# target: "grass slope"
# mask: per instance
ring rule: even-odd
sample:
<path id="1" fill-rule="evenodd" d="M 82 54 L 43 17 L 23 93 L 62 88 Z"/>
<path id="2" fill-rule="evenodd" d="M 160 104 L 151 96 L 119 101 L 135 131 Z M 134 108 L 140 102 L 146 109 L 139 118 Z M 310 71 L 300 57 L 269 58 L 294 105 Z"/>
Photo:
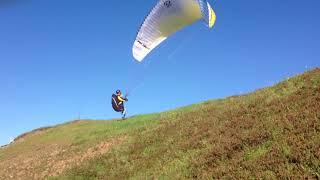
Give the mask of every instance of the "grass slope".
<path id="1" fill-rule="evenodd" d="M 320 178 L 320 69 L 315 69 L 280 83 L 276 86 L 262 89 L 247 95 L 230 97 L 225 99 L 209 101 L 167 112 L 156 114 L 137 116 L 124 121 L 80 121 L 61 125 L 26 135 L 8 147 L 0 150 L 0 177 L 42 178 L 52 176 L 48 179 L 155 179 L 187 179 L 191 178 L 206 179 L 213 178 L 240 179 L 264 178 L 268 179 L 289 178 Z M 57 168 L 52 164 L 61 164 Z"/>

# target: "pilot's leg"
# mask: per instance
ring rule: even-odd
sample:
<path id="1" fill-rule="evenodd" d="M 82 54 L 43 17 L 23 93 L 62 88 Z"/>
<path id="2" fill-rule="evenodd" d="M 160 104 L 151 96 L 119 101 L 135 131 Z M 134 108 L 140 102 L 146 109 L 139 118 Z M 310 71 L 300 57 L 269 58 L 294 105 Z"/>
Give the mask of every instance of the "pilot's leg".
<path id="1" fill-rule="evenodd" d="M 122 116 L 123 114 L 122 119 L 125 119 L 126 113 L 126 109 L 124 108 L 122 112 Z"/>

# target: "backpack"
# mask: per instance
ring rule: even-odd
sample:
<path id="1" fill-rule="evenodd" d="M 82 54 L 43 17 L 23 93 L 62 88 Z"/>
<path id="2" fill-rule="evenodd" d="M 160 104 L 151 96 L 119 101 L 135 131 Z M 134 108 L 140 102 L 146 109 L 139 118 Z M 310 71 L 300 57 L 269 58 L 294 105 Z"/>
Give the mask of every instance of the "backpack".
<path id="1" fill-rule="evenodd" d="M 124 107 L 119 105 L 119 101 L 117 95 L 113 94 L 112 93 L 111 102 L 112 106 L 114 110 L 118 112 L 122 111 L 123 108 Z"/>

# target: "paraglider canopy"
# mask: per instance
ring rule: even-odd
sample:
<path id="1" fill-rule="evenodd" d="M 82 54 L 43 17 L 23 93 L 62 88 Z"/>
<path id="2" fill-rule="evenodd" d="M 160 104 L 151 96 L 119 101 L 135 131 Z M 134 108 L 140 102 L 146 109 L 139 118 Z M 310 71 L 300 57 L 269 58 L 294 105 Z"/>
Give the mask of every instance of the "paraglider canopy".
<path id="1" fill-rule="evenodd" d="M 155 7 L 151 11 L 142 24 L 139 30 L 135 41 L 132 50 L 133 56 L 136 60 L 140 62 L 155 48 L 168 37 L 172 34 L 181 29 L 197 21 L 202 19 L 206 23 L 209 28 L 212 28 L 216 20 L 216 16 L 214 12 L 209 3 L 205 0 L 159 0 Z"/>

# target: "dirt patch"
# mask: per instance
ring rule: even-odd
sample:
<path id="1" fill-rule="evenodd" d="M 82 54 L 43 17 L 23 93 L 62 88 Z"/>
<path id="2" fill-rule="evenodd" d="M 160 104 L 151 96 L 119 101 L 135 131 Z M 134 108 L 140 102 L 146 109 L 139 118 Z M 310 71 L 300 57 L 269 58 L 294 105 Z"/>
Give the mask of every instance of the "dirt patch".
<path id="1" fill-rule="evenodd" d="M 80 165 L 81 163 L 85 161 L 106 153 L 110 150 L 112 146 L 120 144 L 124 142 L 125 138 L 114 138 L 99 143 L 92 147 L 80 152 L 76 152 L 76 147 L 69 145 L 65 145 L 53 144 L 43 147 L 39 147 L 37 151 L 30 154 L 22 154 L 13 158 L 9 158 L 5 160 L 0 162 L 0 179 L 43 179 L 47 177 L 59 175 L 66 170 L 74 166 Z"/>

